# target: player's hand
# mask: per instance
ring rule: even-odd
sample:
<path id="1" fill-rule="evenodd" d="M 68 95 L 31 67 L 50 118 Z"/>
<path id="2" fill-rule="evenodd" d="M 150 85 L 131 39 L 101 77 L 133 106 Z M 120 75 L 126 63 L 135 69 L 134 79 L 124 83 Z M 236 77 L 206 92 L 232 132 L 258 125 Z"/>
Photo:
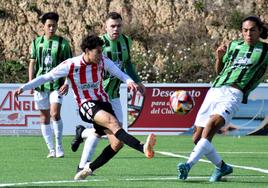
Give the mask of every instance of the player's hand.
<path id="1" fill-rule="evenodd" d="M 23 93 L 23 89 L 22 88 L 18 88 L 14 93 L 14 96 L 16 100 L 18 100 L 18 96 L 22 93 Z"/>
<path id="2" fill-rule="evenodd" d="M 227 50 L 227 46 L 224 44 L 222 44 L 217 48 L 216 53 L 216 57 L 219 59 L 221 59 L 225 54 Z"/>
<path id="3" fill-rule="evenodd" d="M 139 85 L 134 82 L 131 82 L 126 85 L 128 85 L 128 89 L 131 90 L 136 91 L 134 92 L 138 91 Z"/>
<path id="4" fill-rule="evenodd" d="M 142 95 L 144 96 L 146 91 L 146 90 L 145 86 L 141 83 L 138 83 L 138 90 L 141 94 Z"/>
<path id="5" fill-rule="evenodd" d="M 59 90 L 59 94 L 62 95 L 67 95 L 68 94 L 69 86 L 68 84 L 65 84 L 61 86 Z"/>

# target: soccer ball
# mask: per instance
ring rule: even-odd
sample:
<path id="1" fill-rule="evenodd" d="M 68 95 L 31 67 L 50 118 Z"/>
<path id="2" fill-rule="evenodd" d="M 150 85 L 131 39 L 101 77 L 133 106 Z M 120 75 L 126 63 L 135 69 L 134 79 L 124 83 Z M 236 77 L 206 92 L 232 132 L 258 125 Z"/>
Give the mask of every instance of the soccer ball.
<path id="1" fill-rule="evenodd" d="M 171 95 L 169 100 L 171 109 L 172 109 L 174 113 L 184 115 L 190 112 L 194 106 L 194 102 L 193 98 L 187 91 L 183 90 L 177 90 Z"/>

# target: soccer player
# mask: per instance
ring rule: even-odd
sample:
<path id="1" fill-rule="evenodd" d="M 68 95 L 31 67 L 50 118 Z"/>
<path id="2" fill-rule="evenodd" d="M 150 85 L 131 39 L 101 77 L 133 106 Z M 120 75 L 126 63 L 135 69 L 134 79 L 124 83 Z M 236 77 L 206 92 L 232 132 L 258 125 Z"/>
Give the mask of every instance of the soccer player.
<path id="1" fill-rule="evenodd" d="M 40 112 L 41 130 L 42 134 L 49 151 L 47 158 L 52 158 L 57 157 L 59 158 L 64 157 L 64 153 L 62 145 L 62 137 L 63 125 L 60 114 L 63 95 L 67 94 L 68 90 L 68 84 L 65 83 L 65 78 L 61 78 L 53 82 L 47 82 L 34 89 L 34 99 Z M 41 21 L 43 25 L 44 35 L 38 37 L 32 41 L 31 48 L 31 57 L 29 65 L 29 81 L 36 77 L 38 77 L 50 71 L 54 67 L 58 65 L 61 62 L 73 56 L 72 54 L 70 46 L 67 40 L 60 36 L 56 35 L 57 23 L 59 19 L 59 15 L 54 12 L 48 12 L 42 16 Z M 55 148 L 53 142 L 53 131 L 55 135 Z M 51 124 L 50 119 L 52 119 L 52 127 Z"/>
<path id="2" fill-rule="evenodd" d="M 220 128 L 229 123 L 232 117 L 238 109 L 241 103 L 247 103 L 247 99 L 250 92 L 256 88 L 261 81 L 268 65 L 268 44 L 260 41 L 260 38 L 265 39 L 267 38 L 267 28 L 265 28 L 259 17 L 254 16 L 250 16 L 243 19 L 241 28 L 242 32 L 243 40 L 234 40 L 229 44 L 228 48 L 224 45 L 219 46 L 216 51 L 216 60 L 215 69 L 218 75 L 210 88 L 198 113 L 195 122 L 195 131 L 193 135 L 193 141 L 196 144 L 186 163 L 179 163 L 177 167 L 179 174 L 179 179 L 186 180 L 190 170 L 204 154 L 216 167 L 209 181 L 214 182 L 220 181 L 222 177 L 233 172 L 233 168 L 229 165 L 225 163 L 216 151 L 211 142 L 215 134 Z"/>
<path id="3" fill-rule="evenodd" d="M 134 81 L 140 85 L 141 90 L 141 94 L 145 94 L 145 88 L 138 76 L 131 60 L 131 55 L 130 53 L 132 44 L 132 40 L 127 36 L 122 33 L 123 22 L 122 18 L 120 14 L 116 12 L 111 12 L 106 16 L 105 25 L 106 33 L 100 37 L 104 40 L 104 44 L 102 47 L 104 55 L 113 61 L 115 65 L 130 76 Z M 94 130 L 85 129 L 83 126 L 79 125 L 76 129 L 76 134 L 74 139 L 71 145 L 74 152 L 77 150 L 81 142 L 83 142 L 83 138 L 86 138 L 80 162 L 77 168 L 77 172 L 84 168 L 85 164 L 89 161 L 91 161 L 97 145 L 100 139 L 100 136 L 95 134 Z M 103 82 L 105 91 L 107 92 L 111 101 L 112 107 L 119 122 L 122 124 L 123 120 L 122 106 L 121 106 L 119 93 L 121 81 L 117 78 L 107 73 Z"/>
<path id="4" fill-rule="evenodd" d="M 14 94 L 16 99 L 23 91 L 35 88 L 46 82 L 56 80 L 63 77 L 68 77 L 73 89 L 75 98 L 79 107 L 79 111 L 81 119 L 86 122 L 93 123 L 96 133 L 101 136 L 106 134 L 110 143 L 96 159 L 91 163 L 86 164 L 83 170 L 76 174 L 74 180 L 81 180 L 92 174 L 92 172 L 106 163 L 121 149 L 124 143 L 140 152 L 144 153 L 147 158 L 152 158 L 154 154 L 153 148 L 156 142 L 155 136 L 151 133 L 148 137 L 145 144 L 142 143 L 134 137 L 125 132 L 120 125 L 109 102 L 109 95 L 104 91 L 103 82 L 104 71 L 108 71 L 112 75 L 117 77 L 124 82 L 127 83 L 129 89 L 139 90 L 139 86 L 127 75 L 122 72 L 110 59 L 102 55 L 102 49 L 103 41 L 97 35 L 89 35 L 82 40 L 81 48 L 84 53 L 82 55 L 72 58 L 66 60 L 46 74 L 38 77 L 17 89 Z"/>

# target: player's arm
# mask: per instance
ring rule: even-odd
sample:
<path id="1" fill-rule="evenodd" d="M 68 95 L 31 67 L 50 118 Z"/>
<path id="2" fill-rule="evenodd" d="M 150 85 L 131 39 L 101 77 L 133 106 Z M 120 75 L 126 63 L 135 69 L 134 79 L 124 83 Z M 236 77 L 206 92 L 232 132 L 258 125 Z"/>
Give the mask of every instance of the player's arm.
<path id="1" fill-rule="evenodd" d="M 110 73 L 111 75 L 115 76 L 122 81 L 127 84 L 129 89 L 132 90 L 136 91 L 140 91 L 140 89 L 139 85 L 134 82 L 130 77 L 119 69 L 110 59 L 106 58 L 104 58 L 104 69 Z"/>
<path id="2" fill-rule="evenodd" d="M 22 93 L 27 90 L 30 90 L 35 88 L 49 81 L 52 81 L 53 79 L 53 77 L 48 73 L 40 76 L 39 76 L 25 84 L 16 90 L 14 94 L 15 98 L 18 99 L 18 96 Z"/>
<path id="3" fill-rule="evenodd" d="M 37 51 L 36 47 L 35 40 L 33 40 L 31 45 L 30 56 L 31 56 L 30 59 L 28 70 L 28 75 L 29 81 L 33 80 L 35 76 L 34 77 L 35 73 L 35 66 L 37 62 L 36 60 L 37 58 Z M 33 90 L 30 92 L 33 93 Z"/>
<path id="4" fill-rule="evenodd" d="M 34 80 L 34 76 L 35 68 L 36 60 L 34 59 L 30 59 L 28 71 L 29 80 L 30 82 L 33 78 Z"/>
<path id="5" fill-rule="evenodd" d="M 47 82 L 48 82 L 59 79 L 60 78 L 65 77 L 68 75 L 69 69 L 68 71 L 68 66 L 67 62 L 64 62 L 62 63 L 53 69 L 49 72 L 43 75 L 39 76 L 25 84 L 16 90 L 14 94 L 15 98 L 18 98 L 19 95 L 24 92 L 24 91 L 33 89 Z"/>
<path id="6" fill-rule="evenodd" d="M 224 66 L 223 59 L 224 56 L 227 50 L 227 46 L 224 44 L 223 44 L 219 46 L 216 51 L 216 55 L 215 70 L 217 75 L 221 72 Z"/>
<path id="7" fill-rule="evenodd" d="M 62 60 L 65 60 L 72 57 L 72 53 L 71 48 L 68 41 L 66 40 L 64 40 L 64 44 L 62 48 L 62 51 L 60 52 L 62 55 Z M 67 77 L 66 76 L 64 84 L 59 88 L 59 94 L 62 95 L 67 95 L 69 90 L 69 82 Z"/>

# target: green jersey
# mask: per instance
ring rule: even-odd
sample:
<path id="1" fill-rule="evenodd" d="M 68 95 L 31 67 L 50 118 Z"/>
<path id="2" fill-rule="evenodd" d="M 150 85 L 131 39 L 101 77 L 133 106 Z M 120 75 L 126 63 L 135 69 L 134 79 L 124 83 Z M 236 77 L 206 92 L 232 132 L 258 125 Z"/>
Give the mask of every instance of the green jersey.
<path id="1" fill-rule="evenodd" d="M 108 34 L 104 34 L 106 35 L 100 36 L 103 40 L 104 41 L 103 50 L 103 54 L 113 61 L 121 70 L 127 74 L 136 82 L 140 82 L 140 80 L 137 74 L 136 73 L 134 65 L 131 62 L 130 50 L 132 45 L 132 40 L 128 37 L 122 34 L 120 34 L 119 38 L 116 40 L 111 40 Z M 111 99 L 120 97 L 119 91 L 121 82 L 119 79 L 106 73 L 104 83 L 104 87 L 105 91 L 106 91 Z"/>
<path id="2" fill-rule="evenodd" d="M 225 85 L 235 85 L 239 87 L 242 91 L 244 96 L 242 103 L 247 103 L 247 99 L 250 92 L 256 88 L 261 81 L 264 74 L 265 74 L 268 63 L 268 44 L 263 42 L 259 41 L 253 46 L 248 45 L 243 40 L 237 40 L 232 42 L 228 48 L 226 53 L 223 58 L 224 67 L 213 83 L 213 87 L 219 87 Z"/>
<path id="3" fill-rule="evenodd" d="M 47 40 L 44 36 L 40 36 L 33 40 L 31 46 L 31 59 L 32 59 L 36 60 L 34 77 L 35 76 L 36 77 L 40 75 L 44 74 L 48 72 L 53 68 L 55 67 L 63 61 L 73 56 L 72 55 L 72 54 L 70 46 L 67 40 L 62 37 L 54 35 L 51 39 Z M 57 90 L 62 86 L 64 82 L 64 78 L 62 78 L 58 80 L 53 82 L 48 82 L 35 89 L 38 91 L 52 91 Z"/>

